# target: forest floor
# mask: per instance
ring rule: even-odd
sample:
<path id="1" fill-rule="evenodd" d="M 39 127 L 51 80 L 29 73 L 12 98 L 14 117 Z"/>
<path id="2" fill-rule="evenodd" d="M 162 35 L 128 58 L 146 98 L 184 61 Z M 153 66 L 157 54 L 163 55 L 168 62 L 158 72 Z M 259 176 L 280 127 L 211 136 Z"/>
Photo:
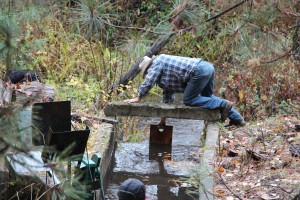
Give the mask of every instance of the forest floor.
<path id="1" fill-rule="evenodd" d="M 253 123 L 249 123 L 243 127 L 231 127 L 222 129 L 220 133 L 220 141 L 217 147 L 217 157 L 215 165 L 214 178 L 215 182 L 214 191 L 215 199 L 219 200 L 244 199 L 259 199 L 270 200 L 293 199 L 294 196 L 299 193 L 300 187 L 300 134 L 299 130 L 295 129 L 295 125 L 300 123 L 300 119 L 289 116 L 277 116 L 273 118 L 269 118 L 263 121 L 257 121 Z"/>
<path id="2" fill-rule="evenodd" d="M 231 200 L 240 199 L 244 200 L 251 199 L 274 200 L 291 199 L 300 192 L 300 131 L 296 131 L 295 125 L 300 123 L 300 119 L 289 116 L 277 116 L 263 121 L 248 122 L 245 127 L 236 127 L 222 128 L 220 134 L 220 139 L 217 145 L 217 158 L 215 164 L 214 176 L 215 184 L 213 192 L 215 200 Z M 99 123 L 93 123 L 93 129 L 99 129 Z M 3 169 L 3 163 L 0 162 L 0 171 L 7 171 Z M 0 180 L 4 178 L 0 173 Z M 100 140 L 91 140 L 95 142 Z M 88 146 L 94 146 L 94 143 Z"/>

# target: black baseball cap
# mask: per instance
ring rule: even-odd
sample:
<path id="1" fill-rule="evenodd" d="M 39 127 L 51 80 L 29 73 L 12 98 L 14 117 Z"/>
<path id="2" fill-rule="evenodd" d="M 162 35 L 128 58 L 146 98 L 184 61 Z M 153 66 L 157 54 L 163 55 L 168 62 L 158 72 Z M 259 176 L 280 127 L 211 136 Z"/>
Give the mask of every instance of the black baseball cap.
<path id="1" fill-rule="evenodd" d="M 117 194 L 119 199 L 120 200 L 145 200 L 145 195 L 146 191 L 145 186 L 140 180 L 132 178 L 129 178 L 121 184 L 119 190 Z"/>

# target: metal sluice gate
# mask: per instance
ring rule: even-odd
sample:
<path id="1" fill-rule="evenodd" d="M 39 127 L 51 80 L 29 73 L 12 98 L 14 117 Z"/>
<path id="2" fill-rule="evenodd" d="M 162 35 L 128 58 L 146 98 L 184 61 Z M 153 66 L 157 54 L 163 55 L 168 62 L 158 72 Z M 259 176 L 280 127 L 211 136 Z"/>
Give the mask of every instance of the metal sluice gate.
<path id="1" fill-rule="evenodd" d="M 74 126 L 72 129 L 71 116 L 71 101 L 60 101 L 58 102 L 51 102 L 35 103 L 32 108 L 32 125 L 33 129 L 32 134 L 32 138 L 34 146 L 42 146 L 42 151 L 37 154 L 33 151 L 29 152 L 35 155 L 39 155 L 40 167 L 44 167 L 46 163 L 50 163 L 58 157 L 64 161 L 68 161 L 68 172 L 66 176 L 63 172 L 62 177 L 66 180 L 72 180 L 71 176 L 78 178 L 80 184 L 85 185 L 87 196 L 83 199 L 94 199 L 95 194 L 94 191 L 100 189 L 101 196 L 103 196 L 102 185 L 99 165 L 100 167 L 101 157 L 99 154 L 95 154 L 88 158 L 88 151 L 86 156 L 84 154 L 87 149 L 87 143 L 90 133 L 89 127 L 87 125 L 85 130 L 75 130 Z M 24 165 L 18 165 L 18 155 L 7 155 L 6 164 L 11 173 L 15 174 L 15 178 L 23 176 L 25 171 L 30 175 L 29 171 L 34 171 L 30 165 L 32 163 L 24 163 Z M 46 178 L 49 174 L 51 178 L 54 174 L 52 169 L 45 168 Z M 71 175 L 71 163 L 76 163 L 74 173 Z M 55 175 L 56 182 L 60 182 Z M 29 155 L 21 155 L 25 157 Z"/>

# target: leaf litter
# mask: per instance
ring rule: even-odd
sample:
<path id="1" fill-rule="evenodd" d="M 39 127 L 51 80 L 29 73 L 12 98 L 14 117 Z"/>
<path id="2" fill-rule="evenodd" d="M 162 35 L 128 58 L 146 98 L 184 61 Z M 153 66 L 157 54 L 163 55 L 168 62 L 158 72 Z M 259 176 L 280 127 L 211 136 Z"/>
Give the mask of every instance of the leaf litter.
<path id="1" fill-rule="evenodd" d="M 218 200 L 241 199 L 245 200 L 250 199 L 265 199 L 272 200 L 291 199 L 299 193 L 300 189 L 300 159 L 297 154 L 300 149 L 300 134 L 299 130 L 295 129 L 296 125 L 300 123 L 300 120 L 295 117 L 289 116 L 279 116 L 261 121 L 250 123 L 243 127 L 231 127 L 226 129 L 222 129 L 220 133 L 220 140 L 217 146 L 217 159 L 216 157 L 214 176 L 215 184 L 213 192 L 215 196 L 214 199 Z"/>

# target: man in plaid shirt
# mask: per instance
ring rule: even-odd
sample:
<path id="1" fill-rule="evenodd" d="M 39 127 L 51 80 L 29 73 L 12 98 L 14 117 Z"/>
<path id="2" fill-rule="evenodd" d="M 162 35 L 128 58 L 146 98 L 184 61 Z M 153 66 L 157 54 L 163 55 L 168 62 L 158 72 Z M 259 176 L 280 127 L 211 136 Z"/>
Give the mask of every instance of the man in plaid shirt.
<path id="1" fill-rule="evenodd" d="M 228 116 L 230 120 L 229 125 L 236 125 L 241 126 L 245 125 L 243 118 L 233 107 L 234 104 L 224 99 L 219 98 L 213 95 L 214 77 L 214 68 L 212 64 L 200 58 L 192 58 L 161 54 L 156 57 L 150 58 L 146 56 L 141 61 L 139 66 L 145 79 L 141 86 L 139 88 L 137 97 L 132 99 L 125 100 L 125 102 L 132 103 L 139 102 L 150 90 L 156 84 L 163 89 L 163 101 L 166 103 L 172 103 L 174 100 L 174 93 L 183 93 L 183 103 L 188 106 L 197 106 L 206 109 L 219 109 L 221 113 L 221 121 L 225 121 Z M 162 118 L 159 125 L 165 125 L 165 118 Z"/>

